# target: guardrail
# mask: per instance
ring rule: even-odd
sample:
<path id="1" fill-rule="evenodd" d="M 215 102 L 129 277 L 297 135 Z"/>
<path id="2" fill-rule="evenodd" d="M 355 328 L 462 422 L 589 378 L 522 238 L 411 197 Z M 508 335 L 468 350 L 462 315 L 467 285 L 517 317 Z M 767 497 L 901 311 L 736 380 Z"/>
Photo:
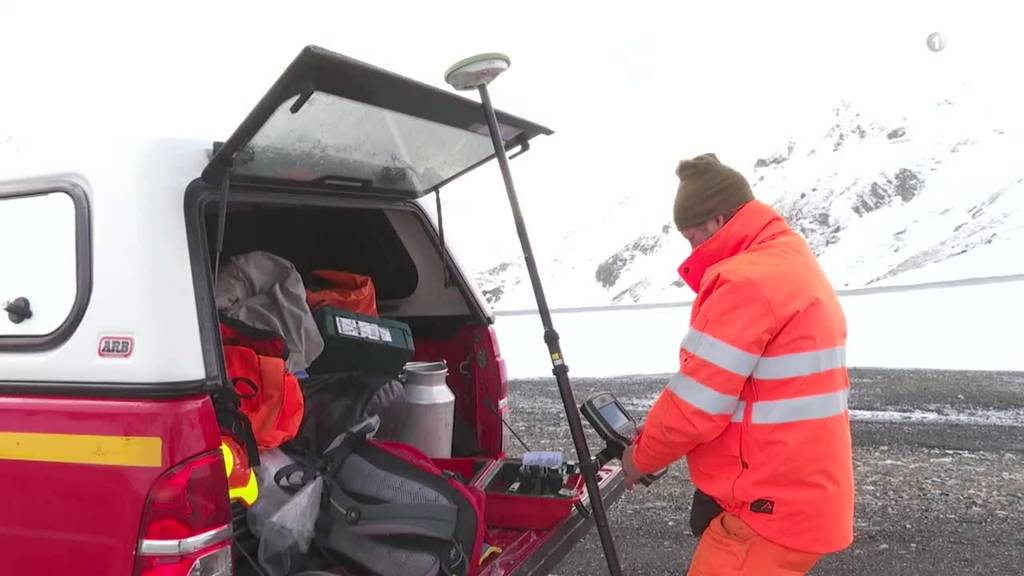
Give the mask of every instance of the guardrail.
<path id="1" fill-rule="evenodd" d="M 1024 281 L 1024 274 L 1014 274 L 941 281 L 915 284 L 867 287 L 847 289 L 837 289 L 837 294 L 841 297 L 904 292 L 955 287 L 959 287 Z M 692 305 L 693 299 L 680 302 L 673 302 L 629 304 L 551 308 L 552 314 L 641 310 L 669 309 L 684 308 Z M 516 310 L 495 310 L 494 315 L 499 316 L 520 316 L 533 315 L 539 312 L 535 309 L 520 309 Z"/>
<path id="2" fill-rule="evenodd" d="M 850 366 L 868 367 L 997 370 L 1024 371 L 1024 355 L 1020 351 L 1020 332 L 1024 322 L 1024 274 L 1019 274 L 905 285 L 838 290 L 848 327 L 847 358 Z M 553 310 L 555 325 L 562 337 L 563 353 L 574 375 L 598 377 L 621 375 L 668 373 L 677 369 L 679 344 L 688 327 L 690 302 L 559 308 Z M 538 314 L 531 310 L 499 311 L 496 327 L 511 378 L 543 377 L 552 371 L 541 335 L 542 329 Z"/>

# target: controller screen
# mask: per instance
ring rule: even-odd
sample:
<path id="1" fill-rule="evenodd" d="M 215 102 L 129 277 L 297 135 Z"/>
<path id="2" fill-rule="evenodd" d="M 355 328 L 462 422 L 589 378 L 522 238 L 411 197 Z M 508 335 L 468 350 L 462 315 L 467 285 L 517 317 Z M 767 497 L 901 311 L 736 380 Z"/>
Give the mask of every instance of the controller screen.
<path id="1" fill-rule="evenodd" d="M 632 423 L 626 416 L 616 403 L 612 402 L 601 407 L 599 411 L 602 417 L 608 424 L 613 429 L 631 439 L 635 434 L 635 429 Z"/>

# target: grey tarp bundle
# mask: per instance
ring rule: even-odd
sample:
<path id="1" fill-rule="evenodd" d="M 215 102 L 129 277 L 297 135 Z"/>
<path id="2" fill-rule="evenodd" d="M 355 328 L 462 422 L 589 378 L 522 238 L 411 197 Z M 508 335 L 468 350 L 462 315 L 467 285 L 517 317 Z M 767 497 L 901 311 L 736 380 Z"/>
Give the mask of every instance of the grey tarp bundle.
<path id="1" fill-rule="evenodd" d="M 215 291 L 217 309 L 227 316 L 257 328 L 272 331 L 283 336 L 289 349 L 287 363 L 288 371 L 295 372 L 304 371 L 323 352 L 324 342 L 306 301 L 306 292 L 301 277 L 291 262 L 268 252 L 255 251 L 233 257 L 223 265 L 218 273 Z"/>
<path id="2" fill-rule="evenodd" d="M 274 480 L 275 475 L 279 469 L 295 464 L 294 460 L 278 448 L 260 452 L 260 464 L 254 468 L 259 488 L 259 496 L 255 503 L 247 510 L 247 518 L 248 524 L 253 533 L 258 537 L 262 536 L 264 526 L 269 518 L 279 511 L 290 499 L 291 495 L 284 491 Z"/>
<path id="3" fill-rule="evenodd" d="M 294 460 L 277 448 L 260 453 L 261 463 L 255 469 L 260 491 L 259 498 L 247 512 L 248 523 L 254 534 L 259 537 L 258 562 L 267 576 L 286 576 L 306 566 L 305 558 L 313 538 L 316 520 L 320 510 L 323 479 L 319 477 L 305 485 L 295 493 L 286 492 L 275 480 L 276 473 L 283 468 L 294 465 Z"/>
<path id="4" fill-rule="evenodd" d="M 272 576 L 286 576 L 306 567 L 307 563 L 306 556 L 315 531 L 315 524 L 320 510 L 323 478 L 319 477 L 302 488 L 265 522 L 260 539 L 258 551 L 259 564 Z"/>

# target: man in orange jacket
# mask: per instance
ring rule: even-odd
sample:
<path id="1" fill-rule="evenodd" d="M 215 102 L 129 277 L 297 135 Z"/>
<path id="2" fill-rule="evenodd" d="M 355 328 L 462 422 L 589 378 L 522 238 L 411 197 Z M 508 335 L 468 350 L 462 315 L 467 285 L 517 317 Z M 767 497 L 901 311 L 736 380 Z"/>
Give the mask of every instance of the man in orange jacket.
<path id="1" fill-rule="evenodd" d="M 849 382 L 845 361 L 846 322 L 836 294 L 804 240 L 771 207 L 754 199 L 747 179 L 709 153 L 680 163 L 676 171 L 680 181 L 673 210 L 676 226 L 694 249 L 678 271 L 697 296 L 692 308 L 689 329 L 680 349 L 680 367 L 651 409 L 638 439 L 624 454 L 623 461 L 629 485 L 685 456 L 696 487 L 690 525 L 700 538 L 688 574 L 692 576 L 747 575 L 794 575 L 807 573 L 823 555 L 842 550 L 852 543 L 854 496 L 850 426 L 847 405 Z"/>

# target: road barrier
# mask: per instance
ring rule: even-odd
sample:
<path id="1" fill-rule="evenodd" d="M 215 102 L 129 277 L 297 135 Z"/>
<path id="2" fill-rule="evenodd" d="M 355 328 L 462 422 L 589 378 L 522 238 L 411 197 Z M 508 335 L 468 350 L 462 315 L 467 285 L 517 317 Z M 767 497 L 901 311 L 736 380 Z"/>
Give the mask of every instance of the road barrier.
<path id="1" fill-rule="evenodd" d="M 1024 371 L 1024 275 L 1003 276 L 938 282 L 909 286 L 881 286 L 838 291 L 847 320 L 849 366 L 867 367 L 999 370 Z M 687 330 L 691 302 L 562 308 L 552 310 L 556 327 L 562 336 L 564 354 L 573 375 L 593 377 L 674 372 L 678 367 L 678 347 Z M 511 378 L 550 376 L 550 365 L 540 334 L 543 330 L 534 310 L 498 311 L 496 327 Z"/>

